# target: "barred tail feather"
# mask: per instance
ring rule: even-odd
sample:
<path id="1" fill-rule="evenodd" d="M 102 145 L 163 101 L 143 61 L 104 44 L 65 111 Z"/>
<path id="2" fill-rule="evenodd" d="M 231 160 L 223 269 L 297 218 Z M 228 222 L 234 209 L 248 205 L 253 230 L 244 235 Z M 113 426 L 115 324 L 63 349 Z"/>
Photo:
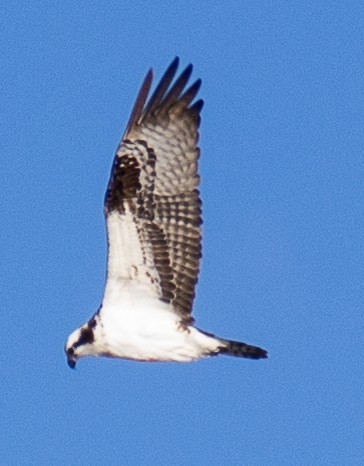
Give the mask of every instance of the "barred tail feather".
<path id="1" fill-rule="evenodd" d="M 268 352 L 261 348 L 241 342 L 229 340 L 221 339 L 220 340 L 223 345 L 219 349 L 218 354 L 224 354 L 239 357 L 254 359 L 267 358 L 268 356 Z"/>

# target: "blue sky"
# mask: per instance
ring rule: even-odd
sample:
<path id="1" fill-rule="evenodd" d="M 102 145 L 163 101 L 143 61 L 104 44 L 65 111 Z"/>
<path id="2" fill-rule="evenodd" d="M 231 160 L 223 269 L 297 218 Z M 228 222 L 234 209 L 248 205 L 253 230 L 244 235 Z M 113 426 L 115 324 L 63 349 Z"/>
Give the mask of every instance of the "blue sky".
<path id="1" fill-rule="evenodd" d="M 360 465 L 364 456 L 363 423 L 363 275 L 364 252 L 363 241 L 363 81 L 364 10 L 362 2 L 267 2 L 245 1 L 216 2 L 66 1 L 58 2 L 11 2 L 2 5 L 1 22 L 2 59 L 0 116 L 2 167 L 0 172 L 2 317 L 1 336 L 0 463 L 12 465 L 236 465 Z M 203 79 L 200 95 L 205 101 L 201 129 L 201 189 L 204 205 L 204 256 L 194 313 L 201 328 L 268 348 L 270 359 L 259 362 L 220 357 L 191 364 L 151 364 L 91 358 L 80 361 L 76 371 L 69 370 L 62 350 L 67 334 L 90 317 L 99 305 L 104 287 L 106 248 L 102 203 L 114 153 L 145 72 L 153 65 L 157 80 L 177 54 L 183 64 L 194 63 L 194 77 Z"/>

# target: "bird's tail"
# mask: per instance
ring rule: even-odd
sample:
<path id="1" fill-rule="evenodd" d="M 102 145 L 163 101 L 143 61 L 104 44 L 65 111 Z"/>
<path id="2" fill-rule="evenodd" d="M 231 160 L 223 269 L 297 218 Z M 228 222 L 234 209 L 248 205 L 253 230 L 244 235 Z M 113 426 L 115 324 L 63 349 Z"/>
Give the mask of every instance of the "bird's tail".
<path id="1" fill-rule="evenodd" d="M 265 350 L 259 347 L 251 345 L 241 342 L 223 339 L 218 338 L 221 342 L 221 347 L 219 347 L 218 354 L 224 354 L 239 357 L 254 359 L 267 358 L 269 353 Z"/>

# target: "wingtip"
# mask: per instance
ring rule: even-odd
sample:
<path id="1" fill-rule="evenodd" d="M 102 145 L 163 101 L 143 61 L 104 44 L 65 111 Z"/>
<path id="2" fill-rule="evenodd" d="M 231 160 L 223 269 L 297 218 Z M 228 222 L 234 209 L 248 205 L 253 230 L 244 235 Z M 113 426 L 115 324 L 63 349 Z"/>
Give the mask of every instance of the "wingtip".
<path id="1" fill-rule="evenodd" d="M 195 112 L 198 116 L 199 115 L 204 105 L 204 100 L 202 99 L 198 99 L 190 108 L 190 110 Z"/>
<path id="2" fill-rule="evenodd" d="M 172 61 L 171 66 L 173 65 L 174 67 L 178 67 L 180 61 L 180 57 L 176 55 L 174 59 Z"/>
<path id="3" fill-rule="evenodd" d="M 179 66 L 180 59 L 179 56 L 176 56 L 171 63 L 167 69 L 167 70 L 165 74 L 171 74 L 174 76 Z"/>
<path id="4" fill-rule="evenodd" d="M 146 101 L 152 84 L 153 78 L 153 68 L 151 67 L 148 71 L 144 79 L 138 94 L 125 131 L 124 135 L 131 131 L 134 125 L 136 125 L 138 122 L 142 113 L 143 108 Z"/>
<path id="5" fill-rule="evenodd" d="M 150 85 L 153 79 L 154 72 L 153 67 L 150 67 L 145 77 L 145 81 L 149 83 Z"/>

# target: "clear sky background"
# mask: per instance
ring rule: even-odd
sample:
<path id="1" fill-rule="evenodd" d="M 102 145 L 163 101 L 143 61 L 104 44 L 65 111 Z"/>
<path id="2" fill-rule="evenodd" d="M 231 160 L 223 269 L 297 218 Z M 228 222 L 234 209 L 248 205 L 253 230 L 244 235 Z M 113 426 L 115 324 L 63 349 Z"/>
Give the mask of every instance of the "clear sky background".
<path id="1" fill-rule="evenodd" d="M 0 463 L 8 465 L 237 465 L 364 465 L 363 277 L 363 205 L 364 162 L 363 158 L 364 2 L 182 1 L 70 1 L 54 2 L 1 2 L 1 103 L 0 107 L 1 195 L 1 328 Z M 203 80 L 200 96 L 205 99 L 201 129 L 201 189 L 204 205 L 204 255 L 195 308 L 198 326 L 222 335 L 260 345 L 269 350 L 269 360 L 253 361 L 221 357 L 189 364 L 153 364 L 92 358 L 81 360 L 75 372 L 68 368 L 62 349 L 67 335 L 92 315 L 103 297 L 106 255 L 103 198 L 115 150 L 145 72 L 153 65 L 157 80 L 177 54 L 183 66 L 194 63 L 194 78 Z"/>

